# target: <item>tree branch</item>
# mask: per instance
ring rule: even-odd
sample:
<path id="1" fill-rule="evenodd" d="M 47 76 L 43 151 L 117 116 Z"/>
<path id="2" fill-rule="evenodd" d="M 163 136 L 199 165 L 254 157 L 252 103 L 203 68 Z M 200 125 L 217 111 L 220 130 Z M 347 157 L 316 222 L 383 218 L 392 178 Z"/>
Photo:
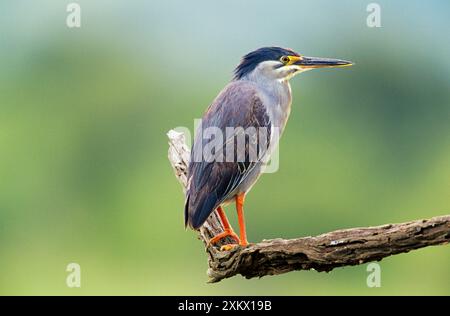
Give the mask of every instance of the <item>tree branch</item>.
<path id="1" fill-rule="evenodd" d="M 265 240 L 256 244 L 252 244 L 245 248 L 237 247 L 229 251 L 220 251 L 220 246 L 233 240 L 226 240 L 214 246 L 208 245 L 208 240 L 224 230 L 218 216 L 214 211 L 199 231 L 199 238 L 204 242 L 208 256 L 208 270 L 209 282 L 218 282 L 224 279 L 240 274 L 247 278 L 259 277 L 284 273 L 296 270 L 307 270 L 311 269 L 328 272 L 337 267 L 356 265 L 372 261 L 377 261 L 389 256 L 429 246 L 447 244 L 450 240 L 450 215 L 436 217 L 426 220 L 420 220 L 397 224 L 389 224 L 377 227 L 357 228 L 334 231 L 314 237 L 306 237 L 288 240 L 284 239 Z M 177 177 L 185 190 L 187 182 L 186 173 L 190 154 L 183 134 L 172 130 L 168 133 L 169 141 L 169 159 Z"/>

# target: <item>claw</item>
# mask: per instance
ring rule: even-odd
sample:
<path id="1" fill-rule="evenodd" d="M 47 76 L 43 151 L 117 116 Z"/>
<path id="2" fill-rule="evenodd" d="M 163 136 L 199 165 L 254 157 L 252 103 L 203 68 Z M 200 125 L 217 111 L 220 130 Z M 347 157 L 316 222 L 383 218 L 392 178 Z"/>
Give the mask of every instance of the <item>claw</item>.
<path id="1" fill-rule="evenodd" d="M 226 237 L 230 237 L 237 241 L 238 242 L 240 241 L 239 238 L 235 232 L 231 229 L 226 229 L 225 231 L 217 235 L 210 239 L 207 246 L 210 246 L 216 243 L 222 239 Z"/>
<path id="2" fill-rule="evenodd" d="M 235 248 L 239 246 L 238 244 L 227 244 L 222 246 L 221 245 L 220 251 L 230 251 Z"/>

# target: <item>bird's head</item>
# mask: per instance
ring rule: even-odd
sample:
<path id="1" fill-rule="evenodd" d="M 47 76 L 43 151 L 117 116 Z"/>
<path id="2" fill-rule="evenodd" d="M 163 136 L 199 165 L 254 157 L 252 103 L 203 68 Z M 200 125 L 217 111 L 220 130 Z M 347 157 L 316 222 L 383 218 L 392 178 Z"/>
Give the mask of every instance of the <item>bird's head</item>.
<path id="1" fill-rule="evenodd" d="M 247 77 L 257 77 L 262 76 L 267 79 L 280 80 L 288 80 L 297 74 L 312 69 L 341 67 L 352 66 L 352 62 L 343 60 L 326 58 L 309 57 L 303 56 L 289 49 L 278 47 L 263 47 L 247 54 L 242 58 L 241 62 L 236 68 L 234 72 L 234 79 L 237 80 Z"/>

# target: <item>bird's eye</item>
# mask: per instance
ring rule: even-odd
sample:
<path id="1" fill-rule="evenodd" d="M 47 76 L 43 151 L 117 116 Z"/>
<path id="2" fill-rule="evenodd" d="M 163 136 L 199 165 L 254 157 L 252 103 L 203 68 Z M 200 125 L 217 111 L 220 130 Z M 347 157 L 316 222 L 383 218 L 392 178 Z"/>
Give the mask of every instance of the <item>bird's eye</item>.
<path id="1" fill-rule="evenodd" d="M 280 61 L 284 64 L 288 64 L 290 62 L 290 58 L 288 56 L 284 56 L 280 58 Z"/>

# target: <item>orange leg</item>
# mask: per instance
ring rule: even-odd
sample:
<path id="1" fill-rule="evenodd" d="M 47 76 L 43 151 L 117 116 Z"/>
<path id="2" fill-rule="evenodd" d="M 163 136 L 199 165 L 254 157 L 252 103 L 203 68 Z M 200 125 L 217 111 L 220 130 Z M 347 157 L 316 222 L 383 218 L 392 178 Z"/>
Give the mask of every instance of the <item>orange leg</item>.
<path id="1" fill-rule="evenodd" d="M 243 207 L 244 202 L 245 198 L 245 194 L 243 193 L 236 196 L 236 206 L 237 212 L 240 231 L 240 236 L 239 245 L 244 247 L 248 245 L 248 241 L 247 240 L 245 223 Z"/>
<path id="2" fill-rule="evenodd" d="M 222 207 L 223 206 L 219 206 L 217 209 L 217 212 L 220 218 L 222 223 L 225 230 L 230 229 L 231 229 L 231 225 L 230 224 Z"/>
<path id="3" fill-rule="evenodd" d="M 224 232 L 221 233 L 215 236 L 209 240 L 208 244 L 213 244 L 226 237 L 230 237 L 234 239 L 235 239 L 236 242 L 239 242 L 239 238 L 233 230 L 230 224 L 222 207 L 220 205 L 217 209 L 218 214 L 221 220 L 222 224 L 224 228 Z"/>

